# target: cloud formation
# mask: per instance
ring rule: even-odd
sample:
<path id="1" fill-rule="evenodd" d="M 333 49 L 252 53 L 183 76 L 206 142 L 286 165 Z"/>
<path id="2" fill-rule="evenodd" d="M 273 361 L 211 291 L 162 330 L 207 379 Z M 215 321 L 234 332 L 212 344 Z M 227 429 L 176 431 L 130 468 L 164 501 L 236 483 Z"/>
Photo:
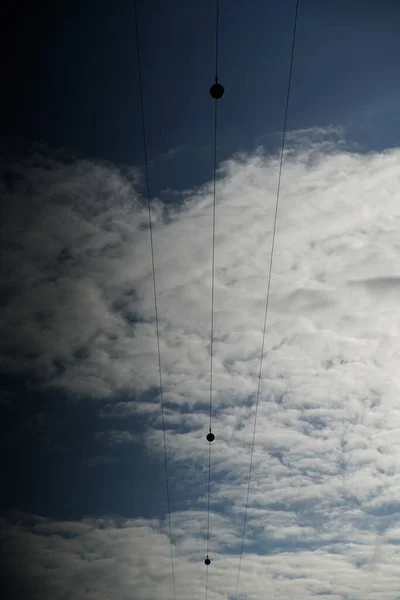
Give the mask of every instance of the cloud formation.
<path id="1" fill-rule="evenodd" d="M 164 523 L 157 520 L 129 520 L 120 518 L 86 519 L 81 522 L 56 522 L 31 515 L 18 515 L 2 534 L 1 559 L 9 574 L 2 580 L 3 590 L 17 598 L 42 598 L 49 594 L 57 600 L 63 598 L 91 599 L 96 597 L 108 599 L 149 598 L 167 599 L 173 597 L 172 586 L 170 546 Z M 397 544 L 399 534 L 395 528 L 387 535 L 384 550 L 377 540 L 372 548 L 369 536 L 356 535 L 353 539 L 329 543 L 329 534 L 322 546 L 311 550 L 305 547 L 292 551 L 290 535 L 297 536 L 300 528 L 289 525 L 288 520 L 275 515 L 281 528 L 288 527 L 289 543 L 284 551 L 277 553 L 249 553 L 242 562 L 240 598 L 264 598 L 266 594 L 273 598 L 303 598 L 307 600 L 314 598 L 380 598 L 393 600 L 398 597 L 398 572 L 400 555 Z M 198 524 L 200 515 L 193 512 L 175 515 L 174 565 L 177 598 L 184 600 L 189 589 L 192 597 L 199 600 L 204 597 L 205 570 L 199 550 L 202 540 Z M 240 537 L 228 519 L 213 515 L 216 535 L 212 541 L 213 561 L 209 569 L 209 597 L 218 600 L 235 597 L 238 559 L 232 552 Z M 378 554 L 383 564 L 376 569 L 373 562 Z"/>
<path id="2" fill-rule="evenodd" d="M 343 598 L 398 599 L 398 516 L 400 411 L 398 402 L 399 268 L 400 205 L 398 201 L 400 150 L 365 154 L 347 148 L 344 141 L 323 138 L 320 131 L 292 134 L 284 163 L 262 382 L 256 434 L 245 549 L 239 591 L 247 598 Z M 0 217 L 3 251 L 0 334 L 3 370 L 16 373 L 32 371 L 45 386 L 53 386 L 83 398 L 97 398 L 105 425 L 111 418 L 122 422 L 101 435 L 111 444 L 138 440 L 126 438 L 124 420 L 133 415 L 147 424 L 141 437 L 149 452 L 163 459 L 163 442 L 157 392 L 158 378 L 150 249 L 146 210 L 135 179 L 109 165 L 98 165 L 85 161 L 68 163 L 36 157 L 27 164 L 13 167 L 3 179 L 2 193 L 9 199 Z M 213 424 L 216 440 L 212 448 L 212 487 L 210 599 L 231 598 L 234 594 L 246 496 L 279 160 L 260 151 L 253 155 L 237 155 L 220 166 L 217 192 Z M 211 183 L 183 193 L 180 206 L 153 204 L 155 252 L 168 455 L 173 475 L 190 494 L 182 497 L 172 515 L 178 596 L 203 597 L 207 446 L 204 439 L 208 424 L 212 188 Z M 60 588 L 77 583 L 76 571 L 83 574 L 73 597 L 171 598 L 169 546 L 166 523 L 133 520 L 117 527 L 112 521 L 103 529 L 92 523 L 73 542 L 56 532 L 47 537 L 38 526 L 14 524 L 8 535 L 26 548 L 39 544 L 42 551 L 31 556 L 45 556 L 50 538 L 64 559 L 59 563 Z M 89 565 L 81 545 L 94 555 Z"/>

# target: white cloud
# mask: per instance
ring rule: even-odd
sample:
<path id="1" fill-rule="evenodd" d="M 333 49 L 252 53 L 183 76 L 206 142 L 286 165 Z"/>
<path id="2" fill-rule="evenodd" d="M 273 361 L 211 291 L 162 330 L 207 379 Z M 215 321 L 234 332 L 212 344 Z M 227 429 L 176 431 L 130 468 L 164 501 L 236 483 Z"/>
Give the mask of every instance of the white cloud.
<path id="1" fill-rule="evenodd" d="M 29 524 L 14 523 L 3 531 L 2 559 L 19 571 L 20 581 L 34 582 L 43 589 L 50 590 L 54 599 L 65 598 L 67 593 L 76 598 L 88 599 L 95 596 L 103 598 L 170 598 L 172 594 L 171 561 L 169 543 L 162 524 L 157 521 L 113 519 L 87 519 L 82 522 L 53 522 L 48 520 L 31 518 Z M 320 539 L 321 547 L 312 551 L 304 549 L 267 555 L 251 553 L 244 557 L 241 570 L 240 597 L 263 598 L 268 590 L 270 597 L 289 599 L 298 597 L 307 600 L 317 597 L 349 597 L 393 599 L 398 597 L 396 572 L 399 566 L 400 554 L 396 544 L 397 538 L 394 529 L 393 536 L 387 535 L 384 549 L 370 536 L 356 537 L 352 540 L 342 541 L 336 548 Z M 197 513 L 181 513 L 174 516 L 176 536 L 174 547 L 175 580 L 178 600 L 187 597 L 188 589 L 194 599 L 203 597 L 205 584 L 202 548 L 204 541 Z M 216 536 L 210 543 L 213 552 L 208 581 L 210 598 L 225 599 L 234 595 L 236 588 L 238 557 L 226 551 L 237 544 L 238 536 L 228 519 L 215 516 L 214 521 Z M 371 570 L 370 561 L 379 552 L 384 563 Z M 286 537 L 300 533 L 289 527 Z M 32 598 L 32 587 L 26 597 Z M 280 527 L 285 530 L 283 520 Z"/>
<path id="2" fill-rule="evenodd" d="M 398 598 L 398 510 L 400 442 L 398 312 L 400 204 L 398 200 L 400 150 L 365 154 L 347 151 L 344 143 L 321 137 L 310 141 L 310 131 L 293 135 L 284 165 L 260 401 L 258 414 L 246 541 L 239 589 L 248 599 L 275 598 L 362 598 L 392 600 Z M 151 264 L 146 214 L 129 179 L 110 166 L 53 164 L 20 169 L 23 179 L 10 211 L 0 215 L 7 248 L 3 269 L 5 288 L 0 324 L 4 368 L 17 372 L 32 368 L 46 383 L 74 393 L 106 399 L 102 417 L 147 417 L 147 450 L 163 456 L 159 405 L 148 393 L 158 385 Z M 246 495 L 278 168 L 277 156 L 236 156 L 221 166 L 217 188 L 214 413 L 215 441 L 212 447 L 212 516 L 210 600 L 234 595 Z M 194 485 L 197 497 L 173 515 L 179 596 L 204 597 L 204 574 L 202 568 L 205 529 L 208 408 L 212 186 L 208 185 L 186 193 L 182 207 L 170 208 L 164 221 L 160 205 L 154 204 L 154 233 L 168 455 L 171 464 L 179 467 L 183 487 Z M 101 532 L 95 525 L 79 544 L 55 532 L 54 548 L 71 555 L 59 568 L 61 587 L 73 580 L 77 598 L 105 597 L 170 598 L 170 567 L 165 524 L 129 522 L 119 529 L 110 524 Z M 25 536 L 47 556 L 50 535 L 13 530 L 13 536 Z M 92 562 L 81 562 L 91 552 Z"/>

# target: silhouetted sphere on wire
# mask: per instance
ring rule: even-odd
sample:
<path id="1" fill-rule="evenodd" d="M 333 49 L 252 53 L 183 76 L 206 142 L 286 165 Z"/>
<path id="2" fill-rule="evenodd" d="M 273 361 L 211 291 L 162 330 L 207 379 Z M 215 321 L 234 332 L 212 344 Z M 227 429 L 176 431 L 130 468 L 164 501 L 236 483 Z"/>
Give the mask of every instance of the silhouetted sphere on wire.
<path id="1" fill-rule="evenodd" d="M 206 437 L 207 441 L 211 443 L 212 442 L 215 440 L 215 437 L 213 433 L 209 432 Z"/>
<path id="2" fill-rule="evenodd" d="M 205 562 L 206 565 L 209 566 L 211 562 L 211 560 L 207 557 L 204 562 Z"/>
<path id="3" fill-rule="evenodd" d="M 216 100 L 221 99 L 224 95 L 224 88 L 221 84 L 217 83 L 214 83 L 210 88 L 210 94 L 212 98 Z"/>

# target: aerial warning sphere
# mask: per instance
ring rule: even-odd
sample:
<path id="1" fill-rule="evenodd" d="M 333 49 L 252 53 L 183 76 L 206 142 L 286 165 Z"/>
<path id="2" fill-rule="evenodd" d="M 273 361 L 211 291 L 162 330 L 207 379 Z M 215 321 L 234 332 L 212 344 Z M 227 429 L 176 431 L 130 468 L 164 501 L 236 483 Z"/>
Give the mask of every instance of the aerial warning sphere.
<path id="1" fill-rule="evenodd" d="M 207 441 L 211 443 L 212 442 L 216 439 L 215 438 L 214 434 L 210 431 L 207 435 L 206 437 Z"/>
<path id="2" fill-rule="evenodd" d="M 211 561 L 208 557 L 207 555 L 207 557 L 204 562 L 205 562 L 205 565 L 208 566 L 210 565 Z"/>
<path id="3" fill-rule="evenodd" d="M 216 100 L 221 99 L 224 95 L 224 91 L 225 91 L 223 86 L 217 82 L 210 87 L 210 94 L 212 98 Z"/>

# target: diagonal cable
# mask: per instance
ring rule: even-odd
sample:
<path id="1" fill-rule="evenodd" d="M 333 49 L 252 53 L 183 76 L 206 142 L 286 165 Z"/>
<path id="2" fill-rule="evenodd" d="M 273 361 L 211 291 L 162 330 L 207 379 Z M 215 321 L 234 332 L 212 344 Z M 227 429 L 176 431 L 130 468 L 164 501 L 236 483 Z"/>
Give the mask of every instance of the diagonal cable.
<path id="1" fill-rule="evenodd" d="M 216 184 L 217 162 L 217 126 L 218 122 L 217 99 L 214 102 L 214 123 L 213 146 L 213 198 L 212 221 L 212 259 L 211 282 L 211 314 L 210 337 L 210 377 L 209 400 L 209 431 L 211 434 L 212 426 L 212 409 L 213 387 L 213 357 L 214 327 L 214 307 L 215 285 L 215 242 L 216 220 Z M 209 444 L 208 463 L 208 490 L 207 523 L 206 554 L 208 559 L 210 531 L 210 506 L 211 484 L 211 444 Z M 218 62 L 219 54 L 218 50 L 219 42 L 219 0 L 216 0 L 216 22 L 215 26 L 216 30 L 215 53 L 215 82 L 218 82 Z M 205 596 L 207 600 L 208 596 L 208 568 L 206 574 Z"/>
<path id="2" fill-rule="evenodd" d="M 267 294 L 265 308 L 262 341 L 260 356 L 260 362 L 254 421 L 248 480 L 247 493 L 245 508 L 242 538 L 236 587 L 235 600 L 237 600 L 241 567 L 242 563 L 247 520 L 247 516 L 249 500 L 251 479 L 257 420 L 261 381 L 265 342 L 270 294 L 272 268 L 275 244 L 277 219 L 280 195 L 282 172 L 287 125 L 293 66 L 295 45 L 298 14 L 299 0 L 296 0 L 290 61 L 284 121 L 280 158 L 277 188 L 275 209 L 272 240 L 267 290 Z"/>
<path id="3" fill-rule="evenodd" d="M 211 433 L 212 425 L 212 408 L 213 386 L 213 353 L 214 331 L 214 307 L 215 285 L 215 238 L 216 204 L 216 182 L 217 160 L 217 101 L 215 100 L 214 133 L 214 161 L 213 206 L 212 244 L 212 256 L 211 309 L 210 347 L 210 378 L 209 401 L 209 430 Z M 209 463 L 208 468 L 209 472 L 208 483 L 208 512 L 207 535 L 207 555 L 208 553 L 209 532 L 210 504 L 211 474 L 211 444 L 209 444 Z"/>
<path id="4" fill-rule="evenodd" d="M 162 422 L 164 453 L 165 473 L 167 504 L 170 542 L 171 564 L 172 575 L 173 593 L 174 600 L 176 600 L 176 591 L 174 561 L 172 541 L 172 532 L 168 468 L 165 423 L 161 359 L 159 326 L 157 296 L 153 234 L 151 211 L 149 178 L 148 159 L 146 132 L 144 111 L 143 90 L 141 64 L 137 10 L 137 1 L 134 0 L 135 24 L 139 82 L 143 141 L 143 145 L 145 166 L 145 178 L 148 209 L 150 239 L 152 266 L 155 315 L 159 377 L 160 403 Z"/>

